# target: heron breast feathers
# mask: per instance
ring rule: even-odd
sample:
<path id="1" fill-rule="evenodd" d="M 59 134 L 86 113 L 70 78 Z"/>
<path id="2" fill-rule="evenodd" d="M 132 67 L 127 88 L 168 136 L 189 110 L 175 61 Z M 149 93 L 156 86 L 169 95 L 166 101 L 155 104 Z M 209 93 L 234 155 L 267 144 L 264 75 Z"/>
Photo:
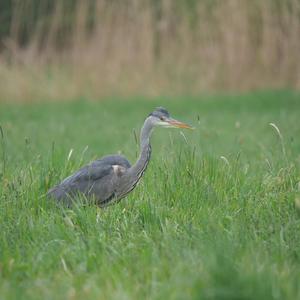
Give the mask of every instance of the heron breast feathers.
<path id="1" fill-rule="evenodd" d="M 126 169 L 126 168 L 120 165 L 112 165 L 113 170 L 116 175 L 119 176 L 123 175 L 125 173 Z"/>

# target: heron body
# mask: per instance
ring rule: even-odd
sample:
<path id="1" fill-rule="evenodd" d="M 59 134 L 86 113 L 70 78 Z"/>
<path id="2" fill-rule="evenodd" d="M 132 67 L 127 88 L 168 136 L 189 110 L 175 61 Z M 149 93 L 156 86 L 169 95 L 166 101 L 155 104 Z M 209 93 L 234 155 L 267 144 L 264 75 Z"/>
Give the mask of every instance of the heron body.
<path id="1" fill-rule="evenodd" d="M 150 139 L 153 128 L 157 126 L 183 128 L 191 128 L 190 126 L 169 117 L 169 113 L 163 108 L 156 108 L 146 119 L 142 128 L 140 138 L 140 145 L 141 151 L 138 159 L 135 164 L 131 166 L 130 162 L 123 156 L 119 155 L 111 155 L 103 157 L 90 163 L 79 170 L 48 191 L 48 196 L 68 206 L 72 204 L 77 195 L 83 195 L 85 198 L 93 200 L 98 206 L 103 207 L 116 202 L 120 200 L 133 190 L 143 175 L 150 160 L 151 154 L 151 150 Z"/>

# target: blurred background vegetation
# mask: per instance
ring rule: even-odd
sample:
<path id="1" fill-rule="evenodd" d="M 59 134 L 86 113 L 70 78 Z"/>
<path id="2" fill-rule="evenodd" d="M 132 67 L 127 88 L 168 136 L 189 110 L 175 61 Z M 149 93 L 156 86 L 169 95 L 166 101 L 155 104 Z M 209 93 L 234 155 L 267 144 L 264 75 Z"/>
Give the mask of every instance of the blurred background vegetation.
<path id="1" fill-rule="evenodd" d="M 153 96 L 193 95 L 210 91 L 238 91 L 263 89 L 300 88 L 300 0 L 294 0 L 156 0 L 13 0 L 0 0 L 0 101 L 65 100 L 84 97 L 94 99 L 111 96 L 129 97 L 138 95 Z"/>

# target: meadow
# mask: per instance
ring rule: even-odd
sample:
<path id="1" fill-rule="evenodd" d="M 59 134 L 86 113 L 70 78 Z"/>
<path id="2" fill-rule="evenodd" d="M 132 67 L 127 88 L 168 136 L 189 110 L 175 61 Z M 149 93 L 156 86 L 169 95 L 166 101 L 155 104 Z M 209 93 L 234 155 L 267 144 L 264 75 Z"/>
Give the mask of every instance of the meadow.
<path id="1" fill-rule="evenodd" d="M 167 99 L 157 98 L 112 99 L 96 102 L 79 99 L 73 102 L 15 103 L 0 103 L 0 286 L 0 299 L 212 299 L 300 299 L 300 124 L 300 94 L 291 90 L 234 95 L 224 94 Z M 44 198 L 47 189 L 69 174 L 90 161 L 107 154 L 121 152 L 132 162 L 137 158 L 139 149 L 137 137 L 144 118 L 157 106 L 165 106 L 174 117 L 193 125 L 195 130 L 156 129 L 152 138 L 152 159 L 140 185 L 125 199 L 118 204 L 102 209 L 92 206 L 77 205 L 72 209 L 63 209 Z"/>

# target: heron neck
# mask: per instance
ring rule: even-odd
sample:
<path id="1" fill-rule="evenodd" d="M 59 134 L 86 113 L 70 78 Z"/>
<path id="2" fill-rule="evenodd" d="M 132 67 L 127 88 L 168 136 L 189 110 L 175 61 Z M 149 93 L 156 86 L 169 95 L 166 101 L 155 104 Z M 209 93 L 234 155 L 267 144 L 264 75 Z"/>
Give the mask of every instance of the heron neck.
<path id="1" fill-rule="evenodd" d="M 140 138 L 140 149 L 141 151 L 138 159 L 131 169 L 132 172 L 139 177 L 142 175 L 146 168 L 150 159 L 151 154 L 151 150 L 150 139 L 153 127 L 152 123 L 147 119 L 146 120 L 142 128 Z"/>

